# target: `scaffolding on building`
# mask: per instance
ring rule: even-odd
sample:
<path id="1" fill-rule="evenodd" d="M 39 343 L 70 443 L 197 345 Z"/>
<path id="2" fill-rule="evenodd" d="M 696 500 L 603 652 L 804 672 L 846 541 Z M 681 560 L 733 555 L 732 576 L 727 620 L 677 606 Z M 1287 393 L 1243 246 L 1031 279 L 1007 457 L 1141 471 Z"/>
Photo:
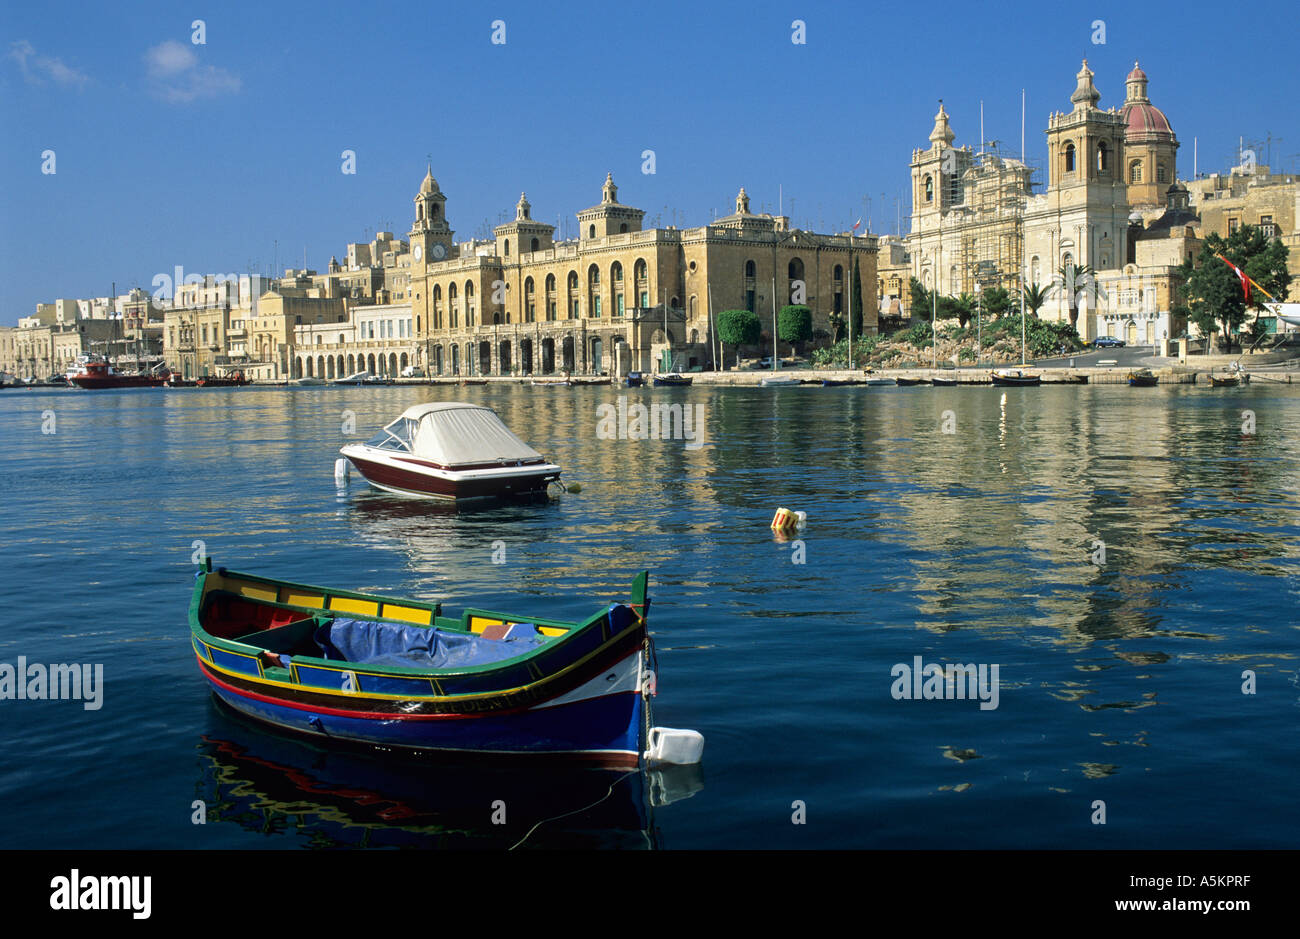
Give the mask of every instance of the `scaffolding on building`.
<path id="1" fill-rule="evenodd" d="M 1018 299 L 1025 254 L 1025 235 L 1024 218 L 1028 199 L 1041 177 L 1041 161 L 1021 159 L 998 141 L 986 141 L 963 175 L 965 198 L 961 207 L 966 217 L 961 228 L 961 242 L 954 293 L 976 294 L 990 288 L 1006 288 L 1014 302 Z"/>

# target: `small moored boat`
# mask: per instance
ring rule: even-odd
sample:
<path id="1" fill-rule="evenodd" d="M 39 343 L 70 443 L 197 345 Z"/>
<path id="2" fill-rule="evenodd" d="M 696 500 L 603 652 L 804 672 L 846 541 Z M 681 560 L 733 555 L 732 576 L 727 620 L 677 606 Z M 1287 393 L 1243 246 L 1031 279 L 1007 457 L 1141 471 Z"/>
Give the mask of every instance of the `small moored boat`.
<path id="1" fill-rule="evenodd" d="M 991 371 L 992 384 L 999 386 L 1036 386 L 1041 385 L 1042 381 L 1041 375 L 1028 373 L 1018 368 L 1003 368 Z"/>
<path id="2" fill-rule="evenodd" d="M 922 378 L 910 378 L 900 377 L 896 379 L 897 385 L 907 387 L 929 384 L 930 380 Z"/>
<path id="3" fill-rule="evenodd" d="M 489 498 L 543 494 L 549 484 L 559 478 L 561 470 L 511 432 L 491 408 L 467 403 L 429 403 L 412 406 L 365 444 L 348 444 L 339 450 L 371 485 L 386 491 L 429 498 L 454 499 Z"/>
<path id="4" fill-rule="evenodd" d="M 625 378 L 625 383 L 626 387 L 644 387 L 644 375 L 639 371 L 630 371 Z"/>
<path id="5" fill-rule="evenodd" d="M 630 602 L 605 605 L 575 622 L 469 608 L 454 617 L 443 615 L 442 605 L 290 583 L 215 567 L 208 559 L 197 578 L 189 608 L 192 645 L 202 674 L 221 701 L 252 719 L 323 740 L 411 751 L 579 756 L 606 765 L 639 766 L 648 722 L 648 697 L 654 693 L 653 648 L 647 632 L 647 571 L 635 577 Z M 655 729 L 678 737 L 664 762 L 697 762 L 704 741 L 696 734 L 690 747 L 679 732 Z"/>
<path id="6" fill-rule="evenodd" d="M 1143 368 L 1132 371 L 1128 375 L 1128 384 L 1133 387 L 1155 387 L 1158 383 L 1158 378 L 1149 368 Z"/>
<path id="7" fill-rule="evenodd" d="M 653 385 L 656 387 L 672 387 L 687 386 L 691 385 L 693 380 L 691 376 L 684 375 L 680 373 L 664 373 L 653 376 Z"/>
<path id="8" fill-rule="evenodd" d="M 796 385 L 800 384 L 799 379 L 792 376 L 780 375 L 772 375 L 761 378 L 759 383 L 765 387 L 780 387 Z"/>
<path id="9" fill-rule="evenodd" d="M 238 387 L 248 385 L 249 381 L 244 375 L 242 371 L 236 371 L 227 375 L 221 376 L 204 376 L 197 379 L 196 383 L 198 387 Z"/>
<path id="10" fill-rule="evenodd" d="M 944 377 L 935 377 L 931 379 L 931 383 L 935 386 L 946 387 L 954 387 L 958 384 L 958 380 L 956 378 Z"/>

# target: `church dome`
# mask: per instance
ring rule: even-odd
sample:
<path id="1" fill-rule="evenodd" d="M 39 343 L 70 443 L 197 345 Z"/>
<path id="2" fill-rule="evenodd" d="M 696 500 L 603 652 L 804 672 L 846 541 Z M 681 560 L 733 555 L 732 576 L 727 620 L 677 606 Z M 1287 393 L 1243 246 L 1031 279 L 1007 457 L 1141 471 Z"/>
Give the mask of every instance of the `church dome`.
<path id="1" fill-rule="evenodd" d="M 439 192 L 438 182 L 432 177 L 431 166 L 427 172 L 418 192 L 423 195 Z"/>
<path id="2" fill-rule="evenodd" d="M 1126 79 L 1126 100 L 1121 112 L 1126 128 L 1126 141 L 1131 142 L 1174 139 L 1174 132 L 1165 114 L 1150 102 L 1147 92 L 1148 77 L 1136 62 Z"/>

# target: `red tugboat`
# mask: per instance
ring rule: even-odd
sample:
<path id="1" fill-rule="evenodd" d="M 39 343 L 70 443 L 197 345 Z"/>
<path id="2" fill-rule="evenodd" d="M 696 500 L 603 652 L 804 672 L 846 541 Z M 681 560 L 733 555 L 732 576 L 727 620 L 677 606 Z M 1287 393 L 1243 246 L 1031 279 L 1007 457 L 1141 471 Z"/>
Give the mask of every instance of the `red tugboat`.
<path id="1" fill-rule="evenodd" d="M 70 381 L 79 387 L 92 390 L 140 387 L 162 387 L 167 379 L 167 373 L 157 374 L 135 374 L 129 375 L 116 372 L 102 356 L 87 357 L 81 372 L 68 376 Z"/>

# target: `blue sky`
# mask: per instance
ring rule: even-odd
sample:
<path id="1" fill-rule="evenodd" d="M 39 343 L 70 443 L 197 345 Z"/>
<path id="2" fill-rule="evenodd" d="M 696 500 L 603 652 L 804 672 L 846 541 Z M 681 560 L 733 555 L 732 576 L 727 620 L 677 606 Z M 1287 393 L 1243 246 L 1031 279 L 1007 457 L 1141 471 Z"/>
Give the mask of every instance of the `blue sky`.
<path id="1" fill-rule="evenodd" d="M 303 265 L 322 271 L 331 256 L 387 227 L 405 237 L 427 156 L 448 199 L 448 216 L 460 239 L 480 234 L 527 191 L 534 217 L 553 224 L 598 201 L 605 172 L 613 171 L 622 202 L 645 209 L 650 223 L 696 225 L 730 211 L 738 187 L 747 187 L 754 211 L 775 211 L 780 187 L 798 226 L 841 231 L 869 212 L 873 232 L 894 232 L 896 198 L 907 229 L 910 150 L 926 144 L 938 98 L 944 98 L 960 145 L 978 143 L 981 98 L 987 137 L 1019 151 L 1021 88 L 1027 93 L 1026 156 L 1042 161 L 1047 113 L 1067 107 L 1081 58 L 1088 56 L 1105 107 L 1122 104 L 1126 72 L 1140 58 L 1153 102 L 1167 113 L 1180 140 L 1179 176 L 1190 176 L 1194 136 L 1202 172 L 1225 169 L 1235 158 L 1239 136 L 1263 142 L 1271 133 L 1274 166 L 1300 167 L 1300 139 L 1289 104 L 1299 99 L 1292 9 L 1280 3 L 1251 7 L 1249 43 L 1223 8 L 1205 3 L 1086 3 L 1064 15 L 1051 4 L 823 4 L 791 3 L 498 4 L 390 3 L 124 4 L 5 4 L 0 13 L 0 154 L 6 184 L 0 192 L 0 325 L 10 325 L 40 302 L 150 285 L 158 272 L 241 273 Z M 795 19 L 806 23 L 806 45 L 790 42 Z M 346 148 L 356 152 L 356 174 L 340 172 Z M 193 45 L 191 22 L 202 18 L 206 44 Z M 656 173 L 640 172 L 645 149 L 655 150 Z M 490 42 L 496 19 L 505 20 L 505 45 Z M 55 151 L 55 174 L 41 173 L 45 150 Z M 1105 21 L 1105 44 L 1093 43 L 1095 19 Z"/>

